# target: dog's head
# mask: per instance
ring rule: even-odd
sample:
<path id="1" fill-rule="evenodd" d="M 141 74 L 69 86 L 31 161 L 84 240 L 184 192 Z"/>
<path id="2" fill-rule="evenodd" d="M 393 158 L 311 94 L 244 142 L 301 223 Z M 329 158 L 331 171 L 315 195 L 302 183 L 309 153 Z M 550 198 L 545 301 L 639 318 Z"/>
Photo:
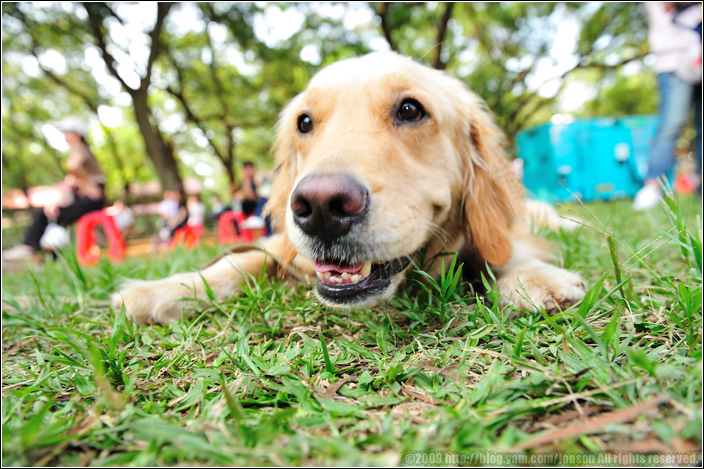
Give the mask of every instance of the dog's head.
<path id="1" fill-rule="evenodd" d="M 279 171 L 268 209 L 279 220 L 295 250 L 313 260 L 318 279 L 317 294 L 327 305 L 368 306 L 392 295 L 416 253 L 427 244 L 430 252 L 456 251 L 466 244 L 492 265 L 503 265 L 512 253 L 508 232 L 523 194 L 519 184 L 512 177 L 501 150 L 501 133 L 492 122 L 484 103 L 456 79 L 394 53 L 376 53 L 339 62 L 320 71 L 281 114 L 275 153 Z"/>

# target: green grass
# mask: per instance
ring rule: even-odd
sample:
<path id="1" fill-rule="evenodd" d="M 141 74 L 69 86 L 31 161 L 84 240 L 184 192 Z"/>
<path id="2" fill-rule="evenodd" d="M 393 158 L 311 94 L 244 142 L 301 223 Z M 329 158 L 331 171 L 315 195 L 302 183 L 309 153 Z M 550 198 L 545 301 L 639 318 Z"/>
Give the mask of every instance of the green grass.
<path id="1" fill-rule="evenodd" d="M 409 290 L 381 308 L 350 313 L 320 306 L 308 290 L 265 281 L 250 283 L 242 295 L 166 326 L 136 326 L 106 303 L 122 277 L 153 279 L 198 268 L 219 251 L 215 248 L 171 252 L 164 257 L 133 258 L 119 265 L 105 261 L 93 268 L 80 268 L 71 254 L 33 270 L 3 275 L 2 342 L 2 436 L 4 465 L 399 465 L 403 451 L 432 449 L 513 451 L 537 436 L 556 429 L 578 427 L 583 421 L 578 414 L 607 415 L 659 397 L 659 402 L 630 419 L 608 423 L 588 432 L 542 444 L 526 451 L 590 451 L 653 448 L 702 448 L 702 331 L 701 198 L 687 198 L 645 213 L 631 213 L 629 201 L 569 206 L 591 225 L 572 232 L 545 233 L 557 245 L 558 264 L 583 274 L 589 293 L 583 302 L 559 314 L 529 313 L 497 308 L 451 274 L 436 284 L 411 281 Z"/>

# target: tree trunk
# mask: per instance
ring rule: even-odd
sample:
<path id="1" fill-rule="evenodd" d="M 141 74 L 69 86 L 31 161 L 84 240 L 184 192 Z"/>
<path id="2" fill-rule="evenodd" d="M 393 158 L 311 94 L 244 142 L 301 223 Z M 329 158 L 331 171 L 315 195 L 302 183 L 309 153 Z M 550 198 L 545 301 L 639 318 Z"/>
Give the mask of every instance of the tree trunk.
<path id="1" fill-rule="evenodd" d="M 443 61 L 441 56 L 442 54 L 448 23 L 452 15 L 452 10 L 455 2 L 448 2 L 446 5 L 446 9 L 444 14 L 438 27 L 438 33 L 435 54 L 433 61 L 433 68 L 443 70 L 447 67 L 447 63 Z"/>
<path id="2" fill-rule="evenodd" d="M 230 191 L 233 192 L 236 185 L 235 178 L 235 174 L 232 162 L 229 163 L 231 164 L 226 164 L 224 165 L 226 170 L 229 182 Z"/>
<path id="3" fill-rule="evenodd" d="M 233 193 L 236 187 L 236 176 L 234 166 L 236 160 L 235 149 L 236 151 L 236 146 L 233 135 L 233 128 L 231 125 L 225 124 L 228 138 L 228 144 L 226 161 L 224 163 L 230 184 L 230 192 Z"/>
<path id="4" fill-rule="evenodd" d="M 150 52 L 145 76 L 141 78 L 139 88 L 135 89 L 129 86 L 118 72 L 116 66 L 117 62 L 110 52 L 103 30 L 103 21 L 108 17 L 118 18 L 115 14 L 105 3 L 85 2 L 83 4 L 88 14 L 89 20 L 97 45 L 101 51 L 103 60 L 110 74 L 118 80 L 131 97 L 137 123 L 144 140 L 147 152 L 154 164 L 163 190 L 178 190 L 184 196 L 183 186 L 173 152 L 172 147 L 166 144 L 157 126 L 152 126 L 149 120 L 152 115 L 147 103 L 148 89 L 151 82 L 151 73 L 153 64 L 159 54 L 160 46 L 159 37 L 166 17 L 173 3 L 169 2 L 161 2 L 157 4 L 157 20 L 153 29 L 149 34 L 151 41 Z"/>
<path id="5" fill-rule="evenodd" d="M 184 195 L 183 185 L 172 150 L 164 141 L 162 136 L 158 128 L 153 127 L 149 121 L 149 117 L 151 112 L 146 101 L 146 93 L 134 93 L 132 97 L 137 124 L 143 137 L 148 154 L 152 160 L 156 170 L 163 190 L 178 190 Z"/>

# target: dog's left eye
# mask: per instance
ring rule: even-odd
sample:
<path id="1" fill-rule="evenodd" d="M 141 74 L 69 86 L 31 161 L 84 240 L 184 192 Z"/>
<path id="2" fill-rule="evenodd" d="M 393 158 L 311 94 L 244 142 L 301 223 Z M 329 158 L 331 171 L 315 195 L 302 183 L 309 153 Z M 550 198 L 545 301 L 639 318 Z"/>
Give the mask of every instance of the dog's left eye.
<path id="1" fill-rule="evenodd" d="M 426 114 L 426 113 L 422 105 L 417 101 L 413 99 L 405 99 L 401 104 L 397 113 L 397 118 L 402 121 L 407 122 L 416 122 L 421 120 Z"/>
<path id="2" fill-rule="evenodd" d="M 313 128 L 313 121 L 307 114 L 303 114 L 298 117 L 297 126 L 299 132 L 304 134 L 310 132 Z"/>

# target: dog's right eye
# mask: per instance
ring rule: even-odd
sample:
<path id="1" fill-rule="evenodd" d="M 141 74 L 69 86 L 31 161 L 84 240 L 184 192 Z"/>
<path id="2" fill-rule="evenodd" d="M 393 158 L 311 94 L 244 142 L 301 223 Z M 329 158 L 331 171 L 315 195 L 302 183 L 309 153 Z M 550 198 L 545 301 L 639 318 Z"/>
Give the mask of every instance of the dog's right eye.
<path id="1" fill-rule="evenodd" d="M 418 122 L 425 117 L 426 113 L 423 107 L 419 102 L 414 99 L 405 99 L 401 104 L 397 112 L 397 118 L 404 122 Z"/>
<path id="2" fill-rule="evenodd" d="M 297 126 L 299 133 L 306 133 L 310 132 L 313 128 L 313 122 L 311 118 L 307 114 L 303 114 L 298 117 Z"/>

